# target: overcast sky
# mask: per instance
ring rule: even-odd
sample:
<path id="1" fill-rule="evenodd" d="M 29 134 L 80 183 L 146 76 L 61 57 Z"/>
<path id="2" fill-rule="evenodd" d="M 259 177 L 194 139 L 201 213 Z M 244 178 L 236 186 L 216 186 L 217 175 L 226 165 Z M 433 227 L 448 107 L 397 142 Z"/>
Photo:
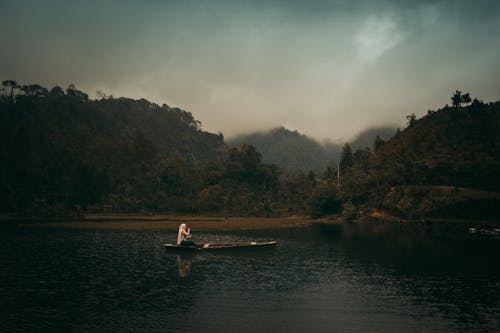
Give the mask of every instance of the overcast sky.
<path id="1" fill-rule="evenodd" d="M 404 125 L 408 114 L 424 115 L 428 109 L 436 109 L 450 102 L 451 93 L 456 89 L 471 93 L 472 97 L 489 101 L 500 99 L 500 1 L 484 1 L 322 0 L 219 0 L 138 1 L 126 0 L 75 1 L 1 0 L 0 25 L 2 36 L 0 47 L 0 79 L 16 79 L 20 84 L 37 83 L 47 87 L 72 83 L 93 97 L 98 89 L 118 97 L 145 98 L 158 103 L 181 107 L 193 113 L 207 131 L 221 132 L 227 137 L 283 125 L 318 139 L 346 140 L 367 127 L 389 124 Z"/>

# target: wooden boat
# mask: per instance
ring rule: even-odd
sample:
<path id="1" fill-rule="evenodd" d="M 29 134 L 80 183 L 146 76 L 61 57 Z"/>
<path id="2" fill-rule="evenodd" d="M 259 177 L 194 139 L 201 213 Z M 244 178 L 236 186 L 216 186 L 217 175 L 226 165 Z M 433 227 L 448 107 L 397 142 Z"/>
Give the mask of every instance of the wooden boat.
<path id="1" fill-rule="evenodd" d="M 269 241 L 265 242 L 240 242 L 224 244 L 212 244 L 208 243 L 190 246 L 184 246 L 173 244 L 168 243 L 163 245 L 167 251 L 191 252 L 198 251 L 219 251 L 242 250 L 249 250 L 266 249 L 274 247 L 277 243 L 277 241 Z"/>

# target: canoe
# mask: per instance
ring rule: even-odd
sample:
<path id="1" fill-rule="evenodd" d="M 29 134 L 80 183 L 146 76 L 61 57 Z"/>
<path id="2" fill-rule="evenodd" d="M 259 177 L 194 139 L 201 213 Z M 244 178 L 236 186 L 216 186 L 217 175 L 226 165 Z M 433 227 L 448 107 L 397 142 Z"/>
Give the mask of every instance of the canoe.
<path id="1" fill-rule="evenodd" d="M 266 242 L 240 242 L 225 244 L 212 244 L 208 243 L 191 246 L 182 246 L 174 244 L 163 244 L 165 250 L 174 251 L 188 252 L 197 251 L 211 251 L 244 250 L 265 249 L 274 247 L 277 243 L 277 241 L 268 241 Z"/>

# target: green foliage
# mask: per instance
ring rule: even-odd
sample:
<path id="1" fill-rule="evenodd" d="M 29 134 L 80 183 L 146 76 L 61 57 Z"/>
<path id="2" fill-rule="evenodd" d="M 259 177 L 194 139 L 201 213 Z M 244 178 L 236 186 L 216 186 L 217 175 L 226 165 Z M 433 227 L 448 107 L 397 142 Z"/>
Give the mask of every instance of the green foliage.
<path id="1" fill-rule="evenodd" d="M 353 203 L 351 201 L 347 201 L 343 203 L 342 208 L 342 216 L 343 220 L 348 221 L 353 221 L 357 216 L 357 210 Z"/>
<path id="2" fill-rule="evenodd" d="M 485 104 L 476 100 L 470 105 L 459 109 L 447 107 L 428 114 L 378 148 L 375 153 L 363 162 L 355 164 L 350 175 L 343 179 L 342 194 L 343 200 L 351 200 L 375 207 L 385 208 L 407 216 L 430 214 L 433 205 L 443 210 L 446 205 L 456 204 L 450 197 L 442 196 L 432 202 L 421 196 L 421 191 L 404 192 L 401 201 L 392 196 L 389 201 L 389 189 L 395 186 L 406 187 L 432 188 L 442 186 L 473 188 L 494 191 L 500 191 L 500 102 Z M 431 196 L 437 198 L 436 194 Z"/>
<path id="3" fill-rule="evenodd" d="M 463 104 L 466 104 L 471 102 L 471 98 L 469 93 L 464 94 L 463 95 L 461 91 L 456 90 L 456 92 L 452 95 L 451 100 L 452 100 L 452 104 L 454 107 L 458 107 Z"/>
<path id="4" fill-rule="evenodd" d="M 261 156 L 252 145 L 242 145 L 239 149 L 233 148 L 229 149 L 225 158 L 217 164 L 211 164 L 209 171 L 212 174 L 205 177 L 206 186 L 202 187 L 199 193 L 200 210 L 216 213 L 227 215 L 250 215 L 269 216 L 273 214 L 273 203 L 278 195 L 279 186 L 278 171 L 275 166 L 261 163 Z"/>
<path id="5" fill-rule="evenodd" d="M 280 185 L 278 169 L 272 165 L 262 163 L 260 153 L 251 145 L 225 150 L 223 136 L 202 132 L 200 123 L 189 112 L 164 105 L 160 106 L 143 99 L 135 100 L 100 96 L 100 100 L 89 100 L 88 95 L 71 85 L 65 91 L 59 86 L 49 90 L 37 85 L 20 86 L 9 81 L 5 86 L 17 89 L 14 98 L 3 98 L 0 103 L 1 143 L 1 161 L 9 161 L 0 165 L 0 212 L 14 212 L 47 211 L 77 210 L 85 212 L 102 211 L 103 207 L 113 211 L 127 212 L 201 213 L 272 216 L 278 210 Z"/>
<path id="6" fill-rule="evenodd" d="M 343 147 L 341 155 L 340 164 L 340 170 L 342 175 L 344 175 L 350 171 L 354 164 L 354 158 L 351 147 L 347 142 Z"/>
<path id="7" fill-rule="evenodd" d="M 338 168 L 337 164 L 333 161 L 332 161 L 327 165 L 326 169 L 323 174 L 323 178 L 327 181 L 329 182 L 336 183 L 337 182 L 338 172 Z"/>
<path id="8" fill-rule="evenodd" d="M 458 108 L 447 107 L 429 113 L 417 121 L 415 115 L 410 116 L 411 125 L 387 141 L 376 137 L 373 152 L 368 148 L 359 148 L 353 153 L 351 145 L 345 144 L 340 155 L 340 185 L 338 165 L 332 161 L 324 166 L 320 175 L 300 168 L 293 172 L 281 172 L 276 165 L 267 163 L 261 150 L 249 144 L 227 149 L 222 136 L 202 131 L 201 124 L 190 112 L 140 99 L 115 98 L 102 93 L 94 101 L 72 84 L 65 90 L 57 86 L 49 90 L 36 84 L 20 85 L 12 80 L 5 80 L 0 98 L 0 196 L 0 212 L 53 213 L 70 211 L 85 212 L 108 210 L 119 212 L 152 212 L 251 216 L 310 215 L 315 217 L 341 213 L 345 220 L 355 219 L 360 208 L 384 208 L 407 217 L 418 217 L 450 211 L 450 207 L 468 206 L 463 197 L 448 188 L 473 188 L 499 192 L 500 185 L 500 102 L 486 104 L 475 99 L 470 105 Z M 324 153 L 314 143 L 293 151 L 294 142 L 310 142 L 300 134 L 278 129 L 273 135 L 281 144 L 265 152 L 278 155 L 282 147 L 287 147 L 289 155 L 304 156 L 300 150 L 310 146 L 312 155 Z M 469 103 L 466 97 L 460 93 L 461 102 Z"/>
<path id="9" fill-rule="evenodd" d="M 115 211 L 135 211 L 161 209 L 176 210 L 192 209 L 193 205 L 183 198 L 174 197 L 180 193 L 191 195 L 198 185 L 190 176 L 185 176 L 193 165 L 211 159 L 221 157 L 224 146 L 220 136 L 201 131 L 199 122 L 189 113 L 180 109 L 157 105 L 144 100 L 135 100 L 123 98 L 113 99 L 89 100 L 88 95 L 71 85 L 65 91 L 57 86 L 49 90 L 35 84 L 19 86 L 14 80 L 3 81 L 3 86 L 9 88 L 0 101 L 0 155 L 3 162 L 0 166 L 0 211 L 27 211 L 35 206 L 60 207 L 67 209 L 100 209 L 103 205 L 112 206 Z M 168 167 L 173 168 L 168 175 Z"/>
<path id="10" fill-rule="evenodd" d="M 385 141 L 377 135 L 375 138 L 373 146 L 375 152 L 379 150 L 385 143 Z"/>
<path id="11" fill-rule="evenodd" d="M 316 186 L 316 176 L 312 173 L 296 172 L 298 173 L 287 173 L 281 176 L 280 183 L 280 205 L 285 215 L 302 215 L 310 212 L 310 202 L 312 194 Z"/>
<path id="12" fill-rule="evenodd" d="M 334 183 L 320 183 L 314 189 L 310 201 L 310 215 L 313 217 L 319 217 L 321 216 L 340 213 L 342 204 L 338 197 Z"/>
<path id="13" fill-rule="evenodd" d="M 371 150 L 369 148 L 365 148 L 365 149 L 357 149 L 353 156 L 353 161 L 355 165 L 357 165 L 366 170 L 368 167 L 368 161 L 372 154 Z"/>
<path id="14" fill-rule="evenodd" d="M 5 95 L 9 97 L 4 100 L 8 102 L 8 103 L 13 104 L 14 102 L 15 95 L 14 94 L 16 89 L 19 89 L 19 86 L 17 82 L 13 80 L 5 80 L 3 82 L 2 80 L 3 91 L 8 95 Z"/>
<path id="15" fill-rule="evenodd" d="M 406 116 L 407 120 L 407 126 L 410 127 L 414 125 L 416 121 L 416 116 L 413 112 L 411 115 L 408 115 Z"/>

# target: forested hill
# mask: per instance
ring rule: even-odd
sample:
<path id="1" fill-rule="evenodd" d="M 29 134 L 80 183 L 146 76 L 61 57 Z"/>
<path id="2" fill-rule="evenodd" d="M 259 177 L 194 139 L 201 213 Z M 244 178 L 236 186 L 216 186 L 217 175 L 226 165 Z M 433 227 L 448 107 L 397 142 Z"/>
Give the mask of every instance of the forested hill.
<path id="1" fill-rule="evenodd" d="M 351 146 L 322 145 L 306 136 L 280 128 L 264 133 L 239 138 L 229 143 L 240 147 L 227 149 L 222 134 L 216 135 L 202 131 L 200 123 L 188 112 L 165 105 L 161 106 L 147 101 L 102 96 L 97 100 L 92 100 L 83 92 L 70 85 L 66 90 L 56 87 L 49 90 L 37 85 L 19 86 L 15 81 L 3 81 L 0 101 L 0 213 L 15 213 L 41 217 L 92 212 L 150 212 L 228 215 L 239 216 L 321 215 L 342 214 L 344 219 L 354 219 L 358 213 L 379 209 L 393 214 L 411 218 L 427 216 L 496 219 L 500 218 L 500 102 L 488 103 L 462 98 L 459 91 L 453 97 L 454 106 L 432 111 L 419 119 L 414 115 L 408 116 L 408 126 L 385 141 L 383 131 L 370 133 L 368 137 L 380 133 L 373 143 L 373 148 L 358 148 L 356 139 Z M 275 163 L 288 170 L 317 172 L 284 172 L 268 162 Z M 341 163 L 328 163 L 338 159 Z"/>
<path id="2" fill-rule="evenodd" d="M 228 145 L 236 147 L 242 144 L 249 144 L 255 146 L 262 155 L 264 162 L 275 164 L 285 170 L 306 172 L 310 170 L 317 172 L 323 171 L 328 163 L 332 160 L 338 159 L 340 155 L 341 146 L 332 144 L 326 147 L 314 140 L 296 131 L 291 131 L 283 127 L 279 127 L 266 132 L 259 132 L 240 136 L 228 141 Z"/>
<path id="3" fill-rule="evenodd" d="M 93 101 L 83 92 L 70 85 L 66 91 L 57 86 L 50 90 L 37 85 L 18 86 L 14 81 L 5 81 L 0 103 L 0 183 L 3 205 L 9 206 L 12 200 L 16 201 L 16 207 L 22 206 L 23 197 L 31 205 L 35 197 L 45 201 L 56 195 L 55 202 L 63 197 L 78 197 L 73 201 L 81 203 L 99 201 L 100 193 L 109 193 L 111 184 L 122 184 L 121 194 L 133 187 L 134 180 L 153 172 L 166 160 L 180 159 L 189 164 L 220 157 L 225 149 L 222 136 L 202 131 L 199 123 L 190 112 L 164 105 L 160 106 L 143 99 L 139 100 L 105 97 Z"/>
<path id="4" fill-rule="evenodd" d="M 437 111 L 429 111 L 427 115 L 419 119 L 414 115 L 408 116 L 408 126 L 386 142 L 380 141 L 374 154 L 359 155 L 364 157 L 355 161 L 351 170 L 345 174 L 341 194 L 345 200 L 351 200 L 357 205 L 387 209 L 408 216 L 454 216 L 462 218 L 487 218 L 498 217 L 498 207 L 500 195 L 500 102 L 486 103 L 475 100 L 471 104 L 464 106 L 458 104 L 452 107 L 447 106 Z"/>
<path id="5" fill-rule="evenodd" d="M 377 173 L 397 183 L 418 185 L 423 184 L 446 185 L 460 186 L 494 190 L 500 190 L 500 102 L 486 104 L 476 101 L 470 105 L 463 107 L 446 107 L 435 112 L 429 111 L 427 115 L 419 119 L 409 115 L 409 123 L 406 129 L 395 136 L 381 147 L 374 156 L 371 166 Z"/>

